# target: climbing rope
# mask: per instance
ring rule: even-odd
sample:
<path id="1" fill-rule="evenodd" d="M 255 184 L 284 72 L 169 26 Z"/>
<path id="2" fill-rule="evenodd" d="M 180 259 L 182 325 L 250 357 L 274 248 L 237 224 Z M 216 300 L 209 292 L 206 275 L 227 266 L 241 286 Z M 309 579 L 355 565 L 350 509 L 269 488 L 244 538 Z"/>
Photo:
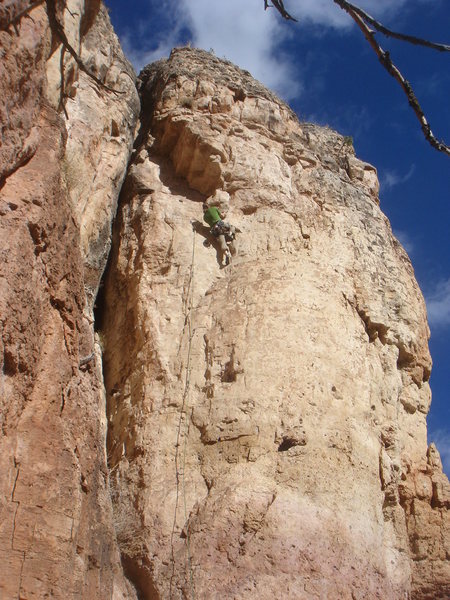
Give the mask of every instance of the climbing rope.
<path id="1" fill-rule="evenodd" d="M 176 498 L 174 516 L 171 539 L 172 563 L 172 574 L 170 582 L 170 598 L 172 598 L 172 586 L 175 573 L 175 561 L 173 540 L 175 531 L 179 501 L 180 479 L 180 439 L 182 435 L 182 431 L 183 417 L 185 422 L 184 431 L 184 439 L 181 463 L 181 487 L 183 496 L 184 512 L 184 517 L 186 525 L 186 552 L 192 600 L 195 600 L 195 594 L 190 546 L 190 535 L 187 508 L 185 477 L 185 472 L 187 449 L 187 441 L 189 433 L 190 420 L 187 415 L 188 409 L 188 396 L 190 388 L 191 360 L 192 341 L 194 332 L 192 326 L 193 297 L 194 293 L 195 249 L 195 230 L 193 230 L 192 254 L 186 299 L 186 306 L 185 327 L 187 327 L 188 339 L 188 344 L 185 381 L 179 420 L 178 424 L 175 457 L 176 479 Z"/>

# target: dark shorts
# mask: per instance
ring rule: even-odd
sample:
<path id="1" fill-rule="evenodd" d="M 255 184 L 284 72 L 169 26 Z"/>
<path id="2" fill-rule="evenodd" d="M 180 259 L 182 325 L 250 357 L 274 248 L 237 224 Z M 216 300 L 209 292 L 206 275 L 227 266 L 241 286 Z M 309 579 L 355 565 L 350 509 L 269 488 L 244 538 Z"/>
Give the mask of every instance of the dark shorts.
<path id="1" fill-rule="evenodd" d="M 222 220 L 220 220 L 212 227 L 210 231 L 212 235 L 216 237 L 229 234 L 231 232 L 231 228 L 230 224 L 227 223 Z"/>

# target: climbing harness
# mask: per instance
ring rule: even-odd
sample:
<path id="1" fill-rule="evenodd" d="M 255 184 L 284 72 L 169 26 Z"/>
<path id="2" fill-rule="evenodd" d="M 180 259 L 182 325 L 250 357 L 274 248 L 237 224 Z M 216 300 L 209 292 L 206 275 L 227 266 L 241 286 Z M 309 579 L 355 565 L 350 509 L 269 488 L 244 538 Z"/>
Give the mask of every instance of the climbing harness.
<path id="1" fill-rule="evenodd" d="M 216 222 L 210 230 L 211 235 L 217 238 L 221 236 L 224 236 L 226 244 L 226 248 L 223 249 L 225 261 L 225 265 L 229 265 L 231 261 L 232 257 L 232 244 L 236 236 L 235 233 L 236 229 L 226 222 L 221 220 Z"/>
<path id="2" fill-rule="evenodd" d="M 217 237 L 221 235 L 229 236 L 232 240 L 235 237 L 232 231 L 230 224 L 222 220 L 221 220 L 214 224 L 210 231 L 213 236 Z"/>
<path id="3" fill-rule="evenodd" d="M 188 567 L 192 600 L 195 600 L 195 592 L 191 559 L 190 544 L 190 535 L 187 511 L 186 489 L 185 482 L 185 470 L 187 450 L 187 441 L 189 433 L 190 419 L 188 415 L 188 398 L 190 387 L 192 341 L 194 333 L 192 325 L 193 298 L 194 292 L 195 248 L 195 230 L 193 230 L 192 257 L 186 299 L 186 306 L 185 327 L 187 327 L 188 339 L 188 345 L 184 389 L 178 425 L 175 456 L 176 482 L 176 498 L 174 516 L 171 539 L 172 561 L 172 574 L 170 582 L 170 598 L 172 598 L 172 584 L 175 573 L 175 561 L 173 541 L 175 532 L 178 508 L 180 487 L 180 454 L 181 438 L 184 434 L 184 439 L 181 460 L 181 488 L 183 497 L 184 511 L 184 518 L 186 525 L 185 535 L 186 545 L 187 569 Z M 184 431 L 182 434 L 183 423 L 184 419 Z"/>

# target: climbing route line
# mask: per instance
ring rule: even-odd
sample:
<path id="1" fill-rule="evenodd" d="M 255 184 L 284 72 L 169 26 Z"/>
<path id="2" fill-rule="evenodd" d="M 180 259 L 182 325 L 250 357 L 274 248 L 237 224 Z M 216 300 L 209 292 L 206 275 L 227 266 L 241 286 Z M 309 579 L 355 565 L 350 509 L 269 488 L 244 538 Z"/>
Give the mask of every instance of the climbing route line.
<path id="1" fill-rule="evenodd" d="M 195 259 L 195 230 L 193 230 L 192 253 L 191 264 L 186 295 L 185 324 L 185 331 L 187 328 L 188 342 L 184 388 L 177 431 L 175 454 L 176 486 L 176 495 L 174 517 L 171 538 L 171 549 L 172 571 L 170 582 L 170 593 L 169 598 L 172 598 L 173 582 L 175 575 L 175 566 L 174 539 L 179 505 L 180 497 L 180 488 L 183 499 L 185 528 L 186 554 L 186 560 L 189 577 L 192 600 L 195 600 L 195 594 L 190 546 L 190 535 L 187 508 L 185 477 L 185 473 L 187 449 L 187 442 L 189 433 L 190 421 L 188 396 L 190 391 L 191 359 L 192 341 L 194 333 L 192 322 L 194 287 Z M 185 437 L 182 443 L 182 437 Z"/>

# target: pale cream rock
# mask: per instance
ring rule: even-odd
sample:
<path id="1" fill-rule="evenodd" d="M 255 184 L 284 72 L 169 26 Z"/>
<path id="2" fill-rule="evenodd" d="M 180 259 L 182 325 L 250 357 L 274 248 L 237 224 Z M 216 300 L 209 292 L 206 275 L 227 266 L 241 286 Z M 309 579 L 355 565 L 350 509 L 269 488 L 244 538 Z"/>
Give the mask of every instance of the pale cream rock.
<path id="1" fill-rule="evenodd" d="M 410 263 L 378 206 L 376 169 L 354 158 L 352 148 L 334 131 L 298 122 L 291 110 L 245 72 L 200 50 L 174 50 L 170 59 L 145 68 L 140 86 L 145 119 L 150 123 L 125 182 L 106 287 L 104 368 L 108 402 L 108 450 L 118 539 L 126 571 L 143 598 L 274 599 L 384 599 L 447 597 L 450 568 L 441 537 L 448 527 L 448 482 L 430 449 L 427 467 L 426 414 L 430 404 L 428 334 L 424 302 Z M 209 229 L 202 225 L 202 201 L 230 194 L 227 220 L 239 228 L 238 254 L 230 266 L 221 270 L 215 249 L 203 244 Z"/>

